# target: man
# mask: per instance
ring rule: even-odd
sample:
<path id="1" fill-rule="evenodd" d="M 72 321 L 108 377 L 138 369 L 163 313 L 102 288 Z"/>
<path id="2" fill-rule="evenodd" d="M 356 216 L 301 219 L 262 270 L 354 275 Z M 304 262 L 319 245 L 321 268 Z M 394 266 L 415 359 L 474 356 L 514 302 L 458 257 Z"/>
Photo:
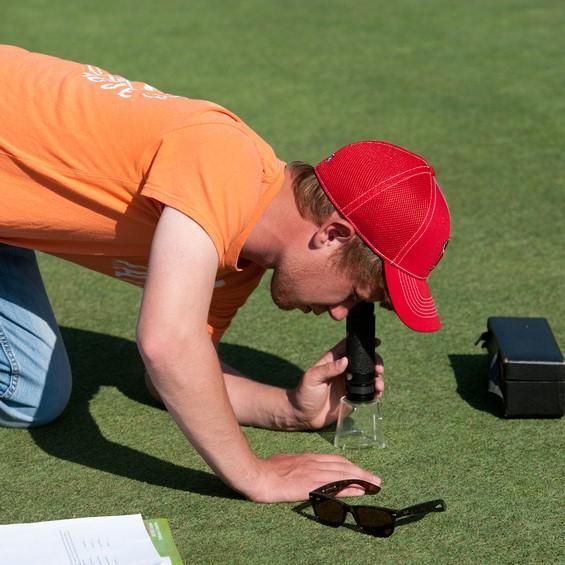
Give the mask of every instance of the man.
<path id="1" fill-rule="evenodd" d="M 357 301 L 390 301 L 401 319 L 417 331 L 435 331 L 440 324 L 425 280 L 443 253 L 449 234 L 449 213 L 431 167 L 420 157 L 385 142 L 362 142 L 346 146 L 314 168 L 300 162 L 287 166 L 276 158 L 271 148 L 233 113 L 212 103 L 173 96 L 97 68 L 6 46 L 0 48 L 0 357 L 0 425 L 26 428 L 49 423 L 62 412 L 70 396 L 71 374 L 62 340 L 45 292 L 32 250 L 41 250 L 144 288 L 136 338 L 150 382 L 189 441 L 224 482 L 250 499 L 263 502 L 303 500 L 313 488 L 330 481 L 354 477 L 377 483 L 379 479 L 340 456 L 320 454 L 278 455 L 261 460 L 251 450 L 238 424 L 291 430 L 320 428 L 335 421 L 347 360 L 341 343 L 306 372 L 295 390 L 285 390 L 251 381 L 220 363 L 215 347 L 235 314 L 268 268 L 273 270 L 271 297 L 282 310 L 296 308 L 342 320 Z M 382 393 L 382 366 L 376 366 L 378 393 Z M 342 495 L 361 494 L 349 488 Z"/>

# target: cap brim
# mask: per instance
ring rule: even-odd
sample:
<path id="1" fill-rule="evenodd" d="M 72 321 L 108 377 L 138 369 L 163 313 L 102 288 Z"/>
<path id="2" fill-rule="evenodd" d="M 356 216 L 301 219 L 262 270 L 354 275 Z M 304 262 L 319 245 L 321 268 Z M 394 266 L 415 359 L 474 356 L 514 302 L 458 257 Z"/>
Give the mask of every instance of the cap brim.
<path id="1" fill-rule="evenodd" d="M 441 323 L 426 280 L 413 277 L 391 265 L 388 261 L 384 261 L 384 269 L 387 288 L 394 310 L 402 322 L 411 329 L 421 332 L 433 332 L 441 329 Z"/>

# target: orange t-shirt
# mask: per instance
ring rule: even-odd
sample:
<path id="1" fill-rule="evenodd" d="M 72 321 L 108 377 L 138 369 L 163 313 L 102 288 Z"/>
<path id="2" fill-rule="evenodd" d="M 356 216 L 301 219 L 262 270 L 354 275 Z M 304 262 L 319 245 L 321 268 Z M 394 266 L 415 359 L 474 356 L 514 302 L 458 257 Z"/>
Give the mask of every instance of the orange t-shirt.
<path id="1" fill-rule="evenodd" d="M 211 238 L 219 255 L 219 269 L 208 322 L 213 339 L 217 342 L 236 312 L 259 282 L 264 270 L 253 264 L 238 268 L 239 252 L 256 222 L 282 185 L 284 165 L 265 142 L 233 113 L 213 103 L 165 94 L 145 83 L 131 81 L 91 65 L 72 62 L 10 46 L 0 46 L 0 242 L 44 251 L 105 274 L 142 286 L 146 277 L 149 252 L 154 230 L 164 206 L 171 206 L 197 221 Z"/>

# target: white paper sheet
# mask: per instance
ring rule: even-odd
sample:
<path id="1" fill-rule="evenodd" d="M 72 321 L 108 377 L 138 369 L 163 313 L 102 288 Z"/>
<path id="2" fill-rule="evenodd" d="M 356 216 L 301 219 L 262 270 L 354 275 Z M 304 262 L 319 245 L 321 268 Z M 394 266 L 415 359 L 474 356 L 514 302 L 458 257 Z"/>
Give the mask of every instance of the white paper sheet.
<path id="1" fill-rule="evenodd" d="M 0 565 L 171 565 L 170 558 L 161 558 L 152 543 L 145 528 L 141 515 L 133 515 L 81 518 L 24 524 L 0 525 Z"/>

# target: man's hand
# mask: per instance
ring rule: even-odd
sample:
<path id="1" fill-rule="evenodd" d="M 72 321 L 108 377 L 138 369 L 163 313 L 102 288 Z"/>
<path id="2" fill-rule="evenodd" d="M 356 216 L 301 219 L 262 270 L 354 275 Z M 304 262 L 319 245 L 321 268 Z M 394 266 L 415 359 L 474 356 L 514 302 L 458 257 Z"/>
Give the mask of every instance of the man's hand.
<path id="1" fill-rule="evenodd" d="M 299 455 L 282 454 L 273 456 L 261 461 L 261 474 L 252 492 L 248 494 L 248 498 L 256 502 L 268 503 L 273 502 L 287 502 L 307 500 L 309 492 L 327 483 L 348 479 L 359 479 L 380 485 L 380 478 L 361 468 L 339 455 L 306 453 Z M 340 492 L 339 496 L 359 496 L 364 494 L 364 489 L 353 486 Z"/>
<path id="2" fill-rule="evenodd" d="M 340 400 L 346 394 L 344 374 L 348 363 L 346 356 L 346 340 L 344 339 L 329 351 L 312 367 L 305 372 L 298 386 L 288 393 L 289 401 L 294 411 L 297 420 L 305 429 L 317 429 L 322 428 L 337 420 Z M 382 358 L 377 354 L 375 369 L 375 386 L 378 397 L 382 396 L 384 389 L 383 373 L 384 369 Z"/>

